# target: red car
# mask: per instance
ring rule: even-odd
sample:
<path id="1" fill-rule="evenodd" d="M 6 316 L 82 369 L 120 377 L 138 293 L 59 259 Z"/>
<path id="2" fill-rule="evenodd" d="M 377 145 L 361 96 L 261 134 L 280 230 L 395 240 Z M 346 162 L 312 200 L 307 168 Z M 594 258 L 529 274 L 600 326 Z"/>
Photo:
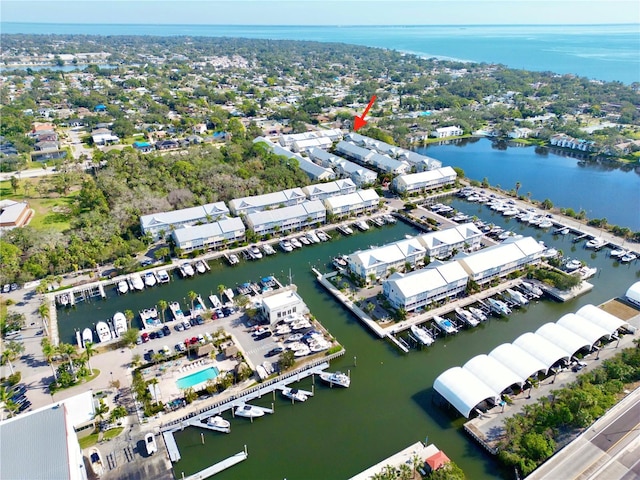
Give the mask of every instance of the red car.
<path id="1" fill-rule="evenodd" d="M 149 334 L 145 332 L 146 333 L 142 333 L 141 338 L 144 344 L 145 343 L 149 341 Z"/>

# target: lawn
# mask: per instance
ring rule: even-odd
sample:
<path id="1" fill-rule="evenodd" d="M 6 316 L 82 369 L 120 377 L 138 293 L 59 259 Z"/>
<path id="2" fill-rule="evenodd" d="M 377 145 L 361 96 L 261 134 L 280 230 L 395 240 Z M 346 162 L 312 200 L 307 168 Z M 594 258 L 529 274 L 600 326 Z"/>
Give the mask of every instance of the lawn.
<path id="1" fill-rule="evenodd" d="M 79 189 L 75 189 L 65 196 L 57 196 L 57 194 L 52 192 L 46 197 L 41 197 L 36 190 L 36 186 L 40 181 L 40 179 L 22 179 L 15 195 L 14 194 L 9 180 L 0 182 L 0 198 L 18 201 L 27 201 L 35 213 L 29 225 L 40 230 L 53 230 L 61 232 L 69 229 L 71 216 L 72 206 L 74 199 L 79 193 Z M 23 187 L 26 182 L 30 183 L 29 197 L 25 197 Z"/>
<path id="2" fill-rule="evenodd" d="M 79 442 L 81 449 L 85 449 L 97 444 L 99 435 L 99 433 L 94 433 L 79 439 Z M 112 439 L 121 434 L 125 427 L 118 427 L 106 431 L 103 434 L 102 440 L 107 441 Z"/>

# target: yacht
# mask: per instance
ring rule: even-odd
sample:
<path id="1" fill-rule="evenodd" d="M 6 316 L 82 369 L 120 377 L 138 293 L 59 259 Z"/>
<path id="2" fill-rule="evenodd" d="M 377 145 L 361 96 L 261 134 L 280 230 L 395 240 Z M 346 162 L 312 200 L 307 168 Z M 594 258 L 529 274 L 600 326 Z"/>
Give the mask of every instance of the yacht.
<path id="1" fill-rule="evenodd" d="M 247 418 L 255 418 L 259 417 L 264 416 L 265 412 L 260 408 L 250 405 L 245 404 L 245 405 L 240 406 L 235 409 L 235 415 Z"/>
<path id="2" fill-rule="evenodd" d="M 571 230 L 567 227 L 561 227 L 553 232 L 554 235 L 567 235 L 570 231 Z"/>
<path id="3" fill-rule="evenodd" d="M 258 247 L 258 246 L 255 245 L 250 248 L 250 249 L 252 256 L 255 259 L 259 259 L 263 258 L 263 257 L 262 253 Z"/>
<path id="4" fill-rule="evenodd" d="M 366 231 L 370 228 L 367 222 L 363 220 L 362 220 L 360 221 L 359 221 L 354 224 L 358 229 L 362 231 Z"/>
<path id="5" fill-rule="evenodd" d="M 231 254 L 228 256 L 228 260 L 230 264 L 231 265 L 235 265 L 239 263 L 239 259 L 237 255 L 235 254 Z"/>
<path id="6" fill-rule="evenodd" d="M 309 397 L 304 393 L 297 389 L 289 388 L 290 387 L 286 387 L 282 389 L 282 394 L 286 397 L 295 401 L 302 402 L 306 401 Z"/>
<path id="7" fill-rule="evenodd" d="M 549 228 L 553 226 L 553 223 L 549 220 L 547 219 L 543 219 L 537 226 L 540 228 L 544 229 Z"/>
<path id="8" fill-rule="evenodd" d="M 152 287 L 156 285 L 157 281 L 157 279 L 153 272 L 147 272 L 144 277 L 144 282 L 147 287 Z"/>
<path id="9" fill-rule="evenodd" d="M 384 223 L 381 219 L 375 218 L 371 218 L 371 223 L 372 223 L 377 227 L 381 227 L 385 224 Z"/>
<path id="10" fill-rule="evenodd" d="M 147 454 L 148 455 L 150 456 L 157 452 L 157 446 L 155 438 L 153 434 L 154 433 L 147 433 L 144 438 Z"/>
<path id="11" fill-rule="evenodd" d="M 353 230 L 349 227 L 345 225 L 346 226 L 338 226 L 337 229 L 340 233 L 346 236 L 351 235 L 353 232 Z"/>
<path id="12" fill-rule="evenodd" d="M 338 372 L 321 372 L 319 375 L 320 379 L 326 382 L 330 385 L 335 385 L 347 388 L 350 386 L 350 377 L 344 373 Z"/>
<path id="13" fill-rule="evenodd" d="M 86 348 L 87 343 L 93 343 L 93 333 L 91 329 L 89 328 L 85 328 L 82 332 L 82 343 L 84 348 Z"/>
<path id="14" fill-rule="evenodd" d="M 144 289 L 144 283 L 139 273 L 135 273 L 130 276 L 131 283 L 134 289 L 140 291 Z"/>
<path id="15" fill-rule="evenodd" d="M 206 266 L 202 260 L 198 260 L 195 264 L 195 267 L 196 271 L 200 274 L 202 274 L 206 273 Z"/>
<path id="16" fill-rule="evenodd" d="M 194 276 L 195 272 L 193 267 L 190 263 L 186 262 L 182 264 L 182 268 L 185 276 L 190 277 Z"/>
<path id="17" fill-rule="evenodd" d="M 293 334 L 288 337 L 285 341 L 285 342 L 290 343 L 299 341 L 302 339 L 303 335 L 302 333 L 296 333 L 298 334 Z"/>
<path id="18" fill-rule="evenodd" d="M 284 239 L 279 242 L 279 244 L 281 249 L 285 252 L 289 252 L 293 251 L 293 247 L 290 241 L 286 239 Z"/>
<path id="19" fill-rule="evenodd" d="M 469 311 L 474 317 L 476 319 L 481 322 L 486 321 L 487 317 L 485 313 L 480 309 L 475 307 L 469 307 Z"/>
<path id="20" fill-rule="evenodd" d="M 226 420 L 222 417 L 218 415 L 207 418 L 206 422 L 207 426 L 212 429 L 224 433 L 230 433 L 231 429 L 230 426 L 230 422 Z"/>
<path id="21" fill-rule="evenodd" d="M 397 220 L 396 219 L 393 215 L 389 214 L 385 214 L 383 217 L 386 223 L 391 224 L 395 224 Z"/>
<path id="22" fill-rule="evenodd" d="M 508 288 L 507 290 L 506 288 L 506 293 L 513 301 L 522 306 L 527 305 L 529 302 L 527 298 L 521 293 L 517 291 L 510 288 Z"/>
<path id="23" fill-rule="evenodd" d="M 455 307 L 456 318 L 464 322 L 471 327 L 477 326 L 479 322 L 470 311 L 464 309 L 459 307 Z"/>
<path id="24" fill-rule="evenodd" d="M 169 283 L 170 279 L 169 275 L 166 270 L 158 270 L 156 274 L 157 278 L 160 283 Z"/>
<path id="25" fill-rule="evenodd" d="M 585 265 L 578 269 L 577 272 L 583 280 L 585 280 L 592 277 L 593 276 L 597 273 L 597 268 L 595 267 L 589 267 Z"/>
<path id="26" fill-rule="evenodd" d="M 96 325 L 96 332 L 98 336 L 100 342 L 104 342 L 108 341 L 112 339 L 112 336 L 108 326 L 106 322 L 102 321 L 98 321 Z"/>
<path id="27" fill-rule="evenodd" d="M 586 242 L 585 246 L 587 247 L 585 248 L 591 248 L 597 250 L 605 246 L 608 242 L 605 240 L 601 238 L 594 238 Z"/>
<path id="28" fill-rule="evenodd" d="M 320 243 L 320 240 L 316 233 L 312 231 L 306 233 L 307 238 L 313 243 Z"/>
<path id="29" fill-rule="evenodd" d="M 303 345 L 302 347 L 294 351 L 294 357 L 302 357 L 310 354 L 311 352 L 311 350 L 307 345 Z"/>
<path id="30" fill-rule="evenodd" d="M 520 210 L 514 207 L 511 207 L 501 212 L 503 216 L 509 217 L 512 216 L 518 215 L 520 212 Z"/>
<path id="31" fill-rule="evenodd" d="M 637 259 L 637 255 L 631 252 L 628 252 L 620 258 L 620 261 L 624 263 L 630 262 Z"/>
<path id="32" fill-rule="evenodd" d="M 275 249 L 270 245 L 268 244 L 264 244 L 262 248 L 266 256 L 272 255 L 276 253 Z"/>
<path id="33" fill-rule="evenodd" d="M 300 237 L 296 240 L 298 241 L 303 245 L 311 245 L 312 242 L 305 236 L 307 235 L 304 235 Z"/>
<path id="34" fill-rule="evenodd" d="M 339 269 L 343 269 L 347 267 L 348 265 L 347 257 L 343 255 L 344 256 L 338 256 L 334 257 L 333 262 L 334 266 Z"/>
<path id="35" fill-rule="evenodd" d="M 610 256 L 616 258 L 620 258 L 627 254 L 629 252 L 621 248 L 617 248 L 610 251 Z"/>
<path id="36" fill-rule="evenodd" d="M 92 469 L 95 475 L 98 477 L 102 476 L 104 473 L 104 466 L 101 455 L 97 447 L 92 447 L 89 452 L 89 457 Z"/>
<path id="37" fill-rule="evenodd" d="M 330 240 L 330 236 L 326 233 L 320 230 L 319 230 L 315 232 L 320 241 L 325 242 L 329 240 Z"/>
<path id="38" fill-rule="evenodd" d="M 118 293 L 122 294 L 126 294 L 128 292 L 129 288 L 127 281 L 123 280 L 118 282 L 117 287 Z"/>
<path id="39" fill-rule="evenodd" d="M 58 297 L 58 301 L 60 305 L 64 306 L 68 306 L 70 302 L 68 294 L 63 294 Z"/>
<path id="40" fill-rule="evenodd" d="M 120 337 L 127 329 L 127 320 L 125 316 L 122 312 L 116 312 L 113 317 L 114 329 L 117 337 Z"/>
<path id="41" fill-rule="evenodd" d="M 289 241 L 292 247 L 295 248 L 301 248 L 303 245 L 300 239 L 293 237 L 289 240 Z M 305 237 L 300 237 L 303 238 Z"/>
<path id="42" fill-rule="evenodd" d="M 534 284 L 529 282 L 523 281 L 521 285 L 522 285 L 523 289 L 531 296 L 535 298 L 540 298 L 543 294 L 543 292 L 541 288 Z"/>
<path id="43" fill-rule="evenodd" d="M 430 333 L 425 329 L 417 325 L 413 325 L 409 328 L 411 332 L 422 345 L 429 346 L 433 344 L 434 340 Z"/>
<path id="44" fill-rule="evenodd" d="M 489 297 L 487 301 L 492 311 L 496 314 L 506 316 L 512 313 L 511 310 L 505 302 Z"/>
<path id="45" fill-rule="evenodd" d="M 436 315 L 432 318 L 436 323 L 445 333 L 449 334 L 453 334 L 458 333 L 458 330 L 449 319 L 444 318 Z"/>
<path id="46" fill-rule="evenodd" d="M 275 334 L 278 335 L 283 335 L 290 334 L 292 330 L 290 326 L 286 324 L 282 324 L 284 325 L 278 325 L 275 329 Z"/>
<path id="47" fill-rule="evenodd" d="M 553 248 L 548 248 L 540 255 L 544 258 L 552 258 L 558 255 L 559 253 L 557 249 Z"/>
<path id="48" fill-rule="evenodd" d="M 570 260 L 566 262 L 564 266 L 567 271 L 573 271 L 578 269 L 582 267 L 582 262 L 576 259 L 570 259 Z"/>
<path id="49" fill-rule="evenodd" d="M 311 327 L 311 324 L 307 319 L 301 318 L 290 323 L 290 328 L 293 330 L 300 330 Z"/>

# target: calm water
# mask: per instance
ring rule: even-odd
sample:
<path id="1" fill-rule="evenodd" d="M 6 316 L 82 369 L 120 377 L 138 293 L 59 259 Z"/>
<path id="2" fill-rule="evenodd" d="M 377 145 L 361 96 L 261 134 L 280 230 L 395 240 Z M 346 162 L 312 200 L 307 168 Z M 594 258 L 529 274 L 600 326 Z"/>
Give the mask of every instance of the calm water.
<path id="1" fill-rule="evenodd" d="M 507 190 L 515 189 L 516 182 L 522 183 L 518 194 L 525 195 L 530 191 L 532 199 L 541 200 L 549 198 L 555 206 L 573 209 L 577 212 L 584 209 L 588 218 L 606 218 L 610 224 L 629 227 L 633 231 L 640 231 L 640 170 L 624 170 L 615 166 L 580 162 L 576 159 L 552 153 L 547 149 L 537 149 L 533 147 L 510 147 L 506 149 L 497 149 L 489 139 L 474 139 L 469 141 L 465 140 L 456 145 L 428 146 L 417 151 L 441 160 L 443 164 L 462 168 L 468 178 L 480 181 L 486 177 L 491 185 L 498 185 Z"/>
<path id="2" fill-rule="evenodd" d="M 513 341 L 517 336 L 589 303 L 597 304 L 623 293 L 640 275 L 637 263 L 622 266 L 613 262 L 604 251 L 596 253 L 572 244 L 569 238 L 557 238 L 500 216 L 483 206 L 450 199 L 455 207 L 503 225 L 520 233 L 532 235 L 600 269 L 593 282 L 597 286 L 592 292 L 565 304 L 543 301 L 515 313 L 506 320 L 493 319 L 477 328 L 446 339 L 440 339 L 429 349 L 404 355 L 389 344 L 374 337 L 317 285 L 310 271 L 311 266 L 321 266 L 324 271 L 332 256 L 396 240 L 416 231 L 401 223 L 344 238 L 336 234 L 330 243 L 307 247 L 287 255 L 283 253 L 252 263 L 244 262 L 236 268 L 213 264 L 211 273 L 191 280 L 177 280 L 166 286 L 78 307 L 61 316 L 60 329 L 67 342 L 71 340 L 73 328 L 113 314 L 117 310 L 129 308 L 135 311 L 156 303 L 158 299 L 181 299 L 190 289 L 204 295 L 216 290 L 218 284 L 233 285 L 274 273 L 281 281 L 287 281 L 289 272 L 312 312 L 346 348 L 348 354 L 332 364 L 332 369 L 351 370 L 352 382 L 350 389 L 329 389 L 317 382 L 315 396 L 303 404 L 292 405 L 279 397 L 268 396 L 255 403 L 265 406 L 275 403 L 276 413 L 257 420 L 252 424 L 246 419 L 234 419 L 230 436 L 191 427 L 175 435 L 183 458 L 175 467 L 176 478 L 193 473 L 247 447 L 249 452 L 248 460 L 220 474 L 220 478 L 308 479 L 347 478 L 416 441 L 427 437 L 445 451 L 473 480 L 495 478 L 499 475 L 495 461 L 463 433 L 463 419 L 432 405 L 432 383 L 438 375 L 451 366 L 461 365 L 475 355 L 488 352 L 501 343 Z M 311 389 L 311 378 L 297 386 Z M 201 444 L 200 433 L 204 433 L 205 445 Z"/>
<path id="3" fill-rule="evenodd" d="M 351 26 L 347 27 L 329 26 L 227 26 L 205 25 L 134 25 L 1 23 L 2 33 L 123 35 L 242 37 L 268 39 L 306 40 L 344 43 L 387 48 L 427 56 L 503 64 L 513 68 L 574 74 L 591 78 L 628 83 L 640 81 L 640 33 L 638 25 L 540 26 Z"/>

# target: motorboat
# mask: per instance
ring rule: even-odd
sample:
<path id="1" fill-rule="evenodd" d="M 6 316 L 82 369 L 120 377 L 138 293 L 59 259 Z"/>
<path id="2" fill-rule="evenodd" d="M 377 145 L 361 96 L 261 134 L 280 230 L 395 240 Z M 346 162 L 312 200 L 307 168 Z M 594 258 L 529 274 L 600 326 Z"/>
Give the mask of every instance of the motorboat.
<path id="1" fill-rule="evenodd" d="M 184 272 L 184 276 L 187 277 L 191 277 L 195 275 L 195 272 L 193 267 L 190 263 L 186 262 L 181 265 L 182 267 L 182 271 Z"/>
<path id="2" fill-rule="evenodd" d="M 157 283 L 157 279 L 153 272 L 147 272 L 144 277 L 144 282 L 147 287 L 152 287 L 156 285 Z"/>
<path id="3" fill-rule="evenodd" d="M 195 264 L 195 268 L 196 270 L 199 274 L 203 274 L 207 272 L 206 266 L 202 260 L 198 260 Z"/>
<path id="4" fill-rule="evenodd" d="M 308 346 L 311 351 L 311 352 L 315 353 L 323 351 L 329 349 L 332 345 L 324 339 L 319 339 L 321 340 L 314 340 L 310 342 Z"/>
<path id="5" fill-rule="evenodd" d="M 303 345 L 303 347 L 296 350 L 295 349 L 294 356 L 295 357 L 302 357 L 310 354 L 311 353 L 311 349 L 306 345 Z"/>
<path id="6" fill-rule="evenodd" d="M 96 332 L 98 336 L 100 342 L 106 342 L 112 339 L 111 331 L 110 331 L 109 327 L 106 322 L 102 321 L 98 321 L 96 325 Z"/>
<path id="7" fill-rule="evenodd" d="M 307 319 L 301 318 L 290 323 L 290 328 L 293 330 L 300 330 L 311 327 L 311 324 Z"/>
<path id="8" fill-rule="evenodd" d="M 330 236 L 324 232 L 320 230 L 319 230 L 315 232 L 317 237 L 321 240 L 319 241 L 325 242 L 330 240 Z"/>
<path id="9" fill-rule="evenodd" d="M 413 325 L 409 328 L 411 332 L 415 337 L 422 345 L 429 346 L 433 344 L 434 340 L 430 333 L 425 329 L 417 325 Z"/>
<path id="10" fill-rule="evenodd" d="M 239 259 L 237 255 L 235 254 L 231 254 L 228 256 L 228 260 L 230 264 L 231 265 L 235 265 L 239 263 Z"/>
<path id="11" fill-rule="evenodd" d="M 480 309 L 475 307 L 469 307 L 469 311 L 474 317 L 476 319 L 481 322 L 486 321 L 487 317 L 485 313 Z"/>
<path id="12" fill-rule="evenodd" d="M 593 276 L 597 273 L 597 268 L 595 267 L 589 267 L 585 265 L 578 269 L 577 272 L 580 275 L 581 279 L 585 280 L 592 277 Z"/>
<path id="13" fill-rule="evenodd" d="M 342 372 L 336 371 L 338 372 L 321 372 L 319 375 L 320 379 L 324 381 L 330 385 L 335 385 L 347 388 L 350 386 L 350 377 Z"/>
<path id="14" fill-rule="evenodd" d="M 520 213 L 520 210 L 514 207 L 511 207 L 501 212 L 503 216 L 509 217 L 517 215 Z"/>
<path id="15" fill-rule="evenodd" d="M 284 239 L 279 242 L 279 244 L 280 248 L 285 252 L 289 252 L 293 251 L 293 247 L 294 248 L 289 240 L 285 239 Z"/>
<path id="16" fill-rule="evenodd" d="M 297 239 L 295 239 L 303 245 L 311 245 L 312 242 L 305 236 L 307 235 L 303 235 Z"/>
<path id="17" fill-rule="evenodd" d="M 283 335 L 290 334 L 291 332 L 291 328 L 288 324 L 284 324 L 282 325 L 278 325 L 275 330 L 275 334 L 278 335 Z"/>
<path id="18" fill-rule="evenodd" d="M 511 310 L 505 302 L 490 297 L 487 300 L 488 303 L 492 312 L 497 313 L 495 314 L 506 316 L 512 313 Z"/>
<path id="19" fill-rule="evenodd" d="M 290 343 L 299 341 L 302 339 L 303 335 L 302 333 L 296 333 L 298 334 L 293 334 L 288 337 L 285 341 L 285 342 Z"/>
<path id="20" fill-rule="evenodd" d="M 586 242 L 585 247 L 597 250 L 605 246 L 608 242 L 605 240 L 601 238 L 594 238 Z"/>
<path id="21" fill-rule="evenodd" d="M 152 455 L 157 452 L 157 444 L 154 436 L 153 433 L 147 433 L 144 438 L 144 442 L 146 447 L 147 455 L 151 456 Z"/>
<path id="22" fill-rule="evenodd" d="M 102 476 L 104 473 L 104 466 L 100 452 L 97 447 L 92 447 L 89 451 L 89 456 L 91 467 L 95 475 L 98 477 Z"/>
<path id="23" fill-rule="evenodd" d="M 93 333 L 91 329 L 89 328 L 85 328 L 82 332 L 82 342 L 84 349 L 88 343 L 93 343 Z"/>
<path id="24" fill-rule="evenodd" d="M 120 337 L 128 328 L 126 316 L 121 312 L 116 312 L 113 317 L 114 331 L 115 329 L 116 336 Z"/>
<path id="25" fill-rule="evenodd" d="M 236 416 L 239 416 L 247 418 L 255 418 L 264 416 L 265 413 L 263 409 L 250 405 L 245 404 L 236 408 L 234 412 Z"/>
<path id="26" fill-rule="evenodd" d="M 334 266 L 339 269 L 343 269 L 347 267 L 348 264 L 346 256 L 338 256 L 334 257 L 333 262 Z"/>
<path id="27" fill-rule="evenodd" d="M 509 297 L 511 299 L 516 303 L 521 306 L 528 305 L 529 301 L 523 294 L 513 289 L 507 287 L 506 292 L 506 293 Z"/>
<path id="28" fill-rule="evenodd" d="M 397 222 L 396 218 L 392 215 L 388 214 L 384 214 L 383 217 L 386 223 L 390 224 L 394 224 Z"/>
<path id="29" fill-rule="evenodd" d="M 286 387 L 282 389 L 282 393 L 285 397 L 295 401 L 302 402 L 306 401 L 309 397 L 304 393 L 297 389 Z"/>
<path id="30" fill-rule="evenodd" d="M 573 271 L 578 269 L 582 267 L 582 262 L 576 259 L 570 259 L 570 260 L 566 262 L 564 266 L 567 271 Z"/>
<path id="31" fill-rule="evenodd" d="M 552 258 L 558 255 L 559 253 L 557 249 L 553 248 L 548 248 L 542 252 L 541 256 L 544 258 Z"/>
<path id="32" fill-rule="evenodd" d="M 310 242 L 315 243 L 320 243 L 320 240 L 316 233 L 312 231 L 310 231 L 306 233 L 306 237 L 308 238 Z"/>
<path id="33" fill-rule="evenodd" d="M 346 226 L 338 226 L 337 229 L 340 233 L 346 236 L 351 235 L 353 232 L 353 230 L 349 227 L 345 225 Z"/>
<path id="34" fill-rule="evenodd" d="M 206 425 L 211 429 L 224 433 L 230 433 L 231 429 L 229 421 L 218 415 L 207 418 Z"/>
<path id="35" fill-rule="evenodd" d="M 566 235 L 570 233 L 570 229 L 567 227 L 561 227 L 553 232 L 554 235 Z"/>
<path id="36" fill-rule="evenodd" d="M 378 218 L 371 218 L 370 221 L 377 227 L 382 227 L 384 224 L 384 222 Z"/>
<path id="37" fill-rule="evenodd" d="M 453 334 L 458 333 L 458 330 L 449 319 L 444 318 L 437 315 L 432 318 L 436 323 L 440 329 L 442 329 L 445 333 L 449 334 Z"/>
<path id="38" fill-rule="evenodd" d="M 631 252 L 629 252 L 620 258 L 620 260 L 621 262 L 626 263 L 636 260 L 637 256 L 637 255 Z"/>
<path id="39" fill-rule="evenodd" d="M 527 294 L 535 298 L 538 298 L 542 296 L 544 292 L 543 292 L 541 288 L 534 284 L 530 282 L 523 281 L 521 285 L 523 289 L 527 292 Z"/>
<path id="40" fill-rule="evenodd" d="M 60 305 L 64 306 L 68 306 L 70 302 L 68 294 L 63 294 L 58 297 L 58 301 Z"/>
<path id="41" fill-rule="evenodd" d="M 621 248 L 617 249 L 610 250 L 610 256 L 616 258 L 620 258 L 629 253 L 628 251 Z"/>
<path id="42" fill-rule="evenodd" d="M 262 247 L 263 251 L 267 256 L 272 255 L 276 253 L 275 249 L 270 245 L 268 244 L 264 244 Z"/>
<path id="43" fill-rule="evenodd" d="M 549 220 L 547 219 L 543 219 L 537 226 L 540 228 L 544 229 L 549 228 L 553 226 L 553 223 Z"/>
<path id="44" fill-rule="evenodd" d="M 470 311 L 464 309 L 459 307 L 455 307 L 456 318 L 464 322 L 471 327 L 477 326 L 479 322 L 473 315 Z"/>
<path id="45" fill-rule="evenodd" d="M 254 259 L 259 259 L 263 258 L 263 257 L 262 253 L 258 247 L 258 246 L 255 245 L 250 248 L 251 254 Z"/>
<path id="46" fill-rule="evenodd" d="M 157 278 L 160 283 L 169 283 L 170 279 L 169 275 L 166 270 L 158 270 L 156 273 Z"/>
<path id="47" fill-rule="evenodd" d="M 300 239 L 294 237 L 289 240 L 293 248 L 301 248 L 303 245 Z"/>
<path id="48" fill-rule="evenodd" d="M 128 281 L 123 280 L 118 282 L 117 287 L 118 293 L 122 294 L 126 294 L 129 290 L 129 286 L 127 282 Z"/>
<path id="49" fill-rule="evenodd" d="M 363 220 L 359 221 L 354 224 L 356 227 L 357 228 L 362 231 L 366 231 L 370 228 L 367 222 Z"/>
<path id="50" fill-rule="evenodd" d="M 144 283 L 139 273 L 135 273 L 130 276 L 130 279 L 132 286 L 135 290 L 142 291 L 144 288 Z"/>

